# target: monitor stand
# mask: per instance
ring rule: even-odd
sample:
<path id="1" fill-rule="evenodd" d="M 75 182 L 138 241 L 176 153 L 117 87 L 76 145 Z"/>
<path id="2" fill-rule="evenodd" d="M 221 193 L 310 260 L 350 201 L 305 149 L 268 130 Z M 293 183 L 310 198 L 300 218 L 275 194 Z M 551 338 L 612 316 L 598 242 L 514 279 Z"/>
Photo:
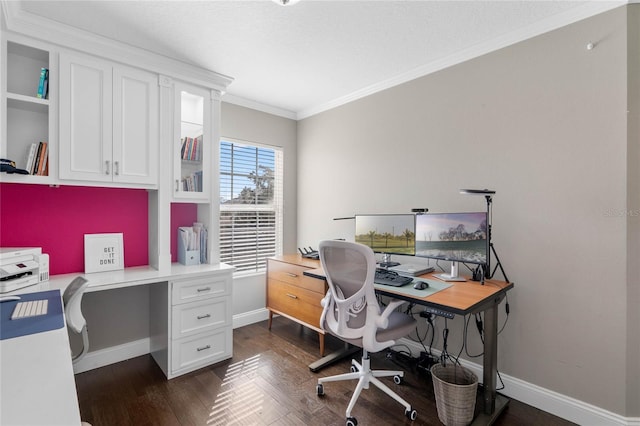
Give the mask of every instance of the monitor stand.
<path id="1" fill-rule="evenodd" d="M 382 253 L 382 261 L 378 265 L 382 268 L 387 268 L 397 266 L 401 265 L 400 264 L 400 263 L 392 261 L 391 260 L 391 255 L 387 253 Z"/>
<path id="2" fill-rule="evenodd" d="M 453 281 L 462 282 L 466 281 L 466 279 L 462 277 L 461 278 L 458 274 L 459 267 L 458 262 L 452 260 L 451 265 L 451 273 L 449 274 L 438 274 L 434 276 L 444 281 Z"/>

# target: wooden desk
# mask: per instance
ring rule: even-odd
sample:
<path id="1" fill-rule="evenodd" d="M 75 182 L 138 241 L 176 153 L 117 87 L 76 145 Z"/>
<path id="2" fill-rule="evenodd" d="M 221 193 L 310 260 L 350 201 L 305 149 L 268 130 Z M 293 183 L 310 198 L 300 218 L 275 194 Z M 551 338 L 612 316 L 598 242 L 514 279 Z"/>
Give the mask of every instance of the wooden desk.
<path id="1" fill-rule="evenodd" d="M 513 283 L 493 279 L 485 281 L 484 285 L 478 282 L 469 281 L 463 282 L 450 282 L 451 286 L 445 289 L 424 297 L 416 296 L 400 288 L 376 285 L 376 292 L 383 295 L 434 308 L 457 315 L 464 315 L 484 312 L 483 396 L 484 405 L 482 413 L 474 419 L 473 424 L 491 424 L 504 409 L 508 403 L 508 399 L 496 393 L 497 375 L 498 306 L 505 297 L 507 291 L 514 287 Z M 330 354 L 309 366 L 314 372 L 325 365 L 350 354 L 355 351 L 343 351 L 339 354 Z M 305 270 L 304 275 L 325 281 L 325 273 L 320 267 L 320 262 L 302 258 L 298 256 L 304 266 L 309 266 L 311 262 L 315 262 L 318 268 Z M 439 280 L 431 274 L 426 274 L 418 277 L 427 280 Z M 286 259 L 292 263 L 294 256 L 290 256 Z"/>

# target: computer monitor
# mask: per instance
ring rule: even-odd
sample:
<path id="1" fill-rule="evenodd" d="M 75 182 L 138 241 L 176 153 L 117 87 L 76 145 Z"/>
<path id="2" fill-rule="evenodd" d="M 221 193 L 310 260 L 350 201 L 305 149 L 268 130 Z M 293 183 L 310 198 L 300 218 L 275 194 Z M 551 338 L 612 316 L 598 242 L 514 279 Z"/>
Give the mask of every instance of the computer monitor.
<path id="1" fill-rule="evenodd" d="M 436 275 L 441 279 L 449 281 L 465 281 L 458 274 L 459 262 L 466 263 L 485 265 L 487 260 L 488 245 L 487 234 L 487 212 L 468 212 L 466 213 L 429 213 L 416 216 L 416 245 L 415 256 L 441 260 L 451 261 L 451 273 Z"/>
<path id="2" fill-rule="evenodd" d="M 355 241 L 368 246 L 377 253 L 407 255 L 415 256 L 415 215 L 411 214 L 373 214 L 371 215 L 355 215 Z M 397 262 L 386 262 L 380 266 L 395 266 L 400 264 Z"/>

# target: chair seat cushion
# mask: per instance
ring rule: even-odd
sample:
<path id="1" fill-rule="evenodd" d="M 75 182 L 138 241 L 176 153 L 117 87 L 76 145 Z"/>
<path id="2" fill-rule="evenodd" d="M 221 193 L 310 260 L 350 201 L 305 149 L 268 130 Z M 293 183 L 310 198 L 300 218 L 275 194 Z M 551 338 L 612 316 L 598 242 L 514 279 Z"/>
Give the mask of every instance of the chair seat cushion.
<path id="1" fill-rule="evenodd" d="M 385 329 L 379 329 L 376 334 L 376 341 L 381 342 L 392 340 L 394 341 L 409 334 L 416 326 L 416 320 L 412 317 L 400 312 L 392 312 L 389 318 L 389 326 Z M 330 328 L 324 325 L 326 331 L 334 335 L 342 340 L 359 347 L 362 347 L 362 338 L 354 339 L 346 339 L 331 332 Z"/>

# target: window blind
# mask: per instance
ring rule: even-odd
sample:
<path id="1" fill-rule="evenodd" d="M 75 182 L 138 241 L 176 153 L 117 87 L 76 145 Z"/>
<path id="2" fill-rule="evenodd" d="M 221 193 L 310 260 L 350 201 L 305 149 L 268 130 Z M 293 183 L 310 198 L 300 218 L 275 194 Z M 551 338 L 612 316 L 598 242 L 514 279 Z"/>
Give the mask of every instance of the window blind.
<path id="1" fill-rule="evenodd" d="M 220 251 L 221 261 L 235 266 L 238 273 L 265 271 L 267 258 L 282 253 L 282 200 L 283 196 L 282 161 L 282 153 L 281 149 L 244 142 L 225 140 L 220 142 Z"/>

